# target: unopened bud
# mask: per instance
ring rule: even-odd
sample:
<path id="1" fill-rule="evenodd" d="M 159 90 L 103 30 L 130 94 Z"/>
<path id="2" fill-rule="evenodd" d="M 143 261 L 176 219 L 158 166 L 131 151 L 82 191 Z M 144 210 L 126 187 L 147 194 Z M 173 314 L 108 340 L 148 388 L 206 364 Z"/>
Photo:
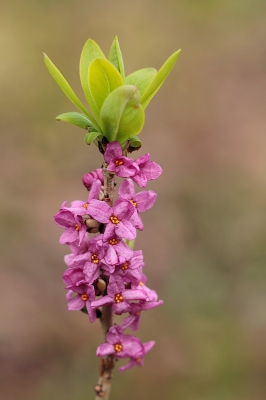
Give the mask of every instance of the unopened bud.
<path id="1" fill-rule="evenodd" d="M 83 221 L 84 219 L 85 224 L 87 227 L 87 232 L 91 233 L 95 233 L 99 232 L 100 223 L 97 221 L 91 218 L 87 215 L 83 216 Z"/>
<path id="2" fill-rule="evenodd" d="M 105 291 L 106 287 L 106 282 L 102 279 L 100 278 L 97 280 L 96 287 L 101 293 Z"/>

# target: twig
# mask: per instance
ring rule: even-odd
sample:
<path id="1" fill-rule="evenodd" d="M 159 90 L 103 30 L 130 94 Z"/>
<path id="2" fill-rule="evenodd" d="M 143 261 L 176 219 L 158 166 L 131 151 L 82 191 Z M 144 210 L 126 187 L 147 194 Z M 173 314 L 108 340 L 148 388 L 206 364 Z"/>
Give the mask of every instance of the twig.
<path id="1" fill-rule="evenodd" d="M 95 400 L 108 400 L 110 392 L 114 366 L 114 358 L 113 355 L 101 358 L 100 363 L 100 376 L 97 384 L 94 388 L 96 395 Z M 104 181 L 104 201 L 108 203 L 111 207 L 113 205 L 114 191 L 115 186 L 114 183 L 114 179 L 115 175 L 111 173 L 107 170 L 108 164 L 104 163 L 103 168 L 102 166 Z M 102 314 L 100 319 L 103 333 L 104 337 L 104 342 L 106 334 L 111 326 L 113 325 L 112 320 L 112 305 L 104 305 L 102 308 Z"/>

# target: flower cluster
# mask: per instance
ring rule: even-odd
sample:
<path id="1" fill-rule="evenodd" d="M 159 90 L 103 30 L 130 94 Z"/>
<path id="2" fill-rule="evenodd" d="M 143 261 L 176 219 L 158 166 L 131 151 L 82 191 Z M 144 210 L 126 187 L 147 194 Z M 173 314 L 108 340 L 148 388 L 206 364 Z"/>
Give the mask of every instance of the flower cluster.
<path id="1" fill-rule="evenodd" d="M 149 154 L 139 157 L 134 161 L 126 156 L 119 142 L 110 142 L 106 147 L 104 155 L 105 164 L 110 175 L 125 178 L 119 188 L 118 198 L 112 207 L 104 196 L 104 180 L 102 170 L 98 169 L 84 176 L 83 182 L 89 192 L 86 202 L 78 200 L 73 201 L 69 208 L 64 201 L 54 220 L 64 231 L 60 238 L 60 243 L 69 245 L 71 253 L 65 256 L 65 262 L 68 267 L 62 276 L 67 291 L 68 310 L 83 310 L 87 313 L 91 322 L 101 315 L 101 308 L 109 305 L 115 315 L 129 314 L 122 320 L 120 326 L 112 325 L 106 335 L 106 342 L 99 346 L 96 353 L 101 357 L 113 355 L 117 358 L 129 359 L 128 363 L 118 370 L 124 370 L 136 365 L 142 365 L 144 355 L 154 346 L 154 341 L 143 343 L 136 337 L 123 332 L 128 328 L 135 332 L 139 326 L 141 312 L 158 306 L 163 303 L 158 297 L 156 292 L 146 287 L 146 277 L 143 273 L 144 264 L 142 250 L 134 251 L 129 244 L 136 238 L 136 230 L 143 230 L 143 224 L 140 214 L 153 206 L 156 199 L 156 193 L 150 190 L 135 193 L 134 182 L 141 188 L 145 188 L 149 180 L 154 180 L 162 173 L 159 165 L 151 161 Z M 87 232 L 95 235 L 91 237 Z"/>

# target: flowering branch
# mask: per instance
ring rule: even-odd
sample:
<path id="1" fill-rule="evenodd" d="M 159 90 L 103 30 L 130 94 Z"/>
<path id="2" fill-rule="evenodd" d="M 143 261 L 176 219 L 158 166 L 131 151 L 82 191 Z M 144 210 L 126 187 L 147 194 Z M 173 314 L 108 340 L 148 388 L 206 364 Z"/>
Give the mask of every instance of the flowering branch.
<path id="1" fill-rule="evenodd" d="M 68 83 L 49 58 L 45 54 L 45 63 L 49 71 L 64 92 L 83 113 L 73 112 L 62 114 L 56 118 L 86 129 L 85 142 L 89 145 L 93 142 L 104 156 L 103 167 L 83 176 L 83 182 L 89 193 L 86 201 L 78 200 L 73 201 L 68 208 L 65 201 L 55 216 L 55 223 L 65 230 L 60 239 L 60 243 L 69 245 L 71 253 L 65 256 L 66 270 L 63 275 L 63 279 L 67 293 L 68 310 L 81 310 L 88 315 L 90 322 L 100 319 L 103 333 L 103 343 L 98 346 L 96 354 L 100 359 L 100 378 L 95 386 L 96 400 L 108 400 L 109 398 L 115 360 L 127 359 L 127 363 L 119 368 L 120 372 L 135 366 L 142 366 L 145 354 L 155 345 L 154 341 L 142 343 L 138 337 L 125 333 L 125 329 L 138 330 L 141 313 L 163 304 L 163 300 L 158 300 L 158 294 L 146 286 L 147 279 L 143 272 L 144 264 L 142 250 L 133 250 L 133 246 L 138 230 L 143 230 L 144 226 L 140 214 L 154 206 L 157 194 L 150 190 L 143 190 L 136 193 L 134 184 L 141 188 L 146 188 L 149 181 L 158 178 L 162 172 L 161 167 L 150 159 L 149 153 L 134 160 L 128 156 L 143 145 L 137 136 L 144 125 L 145 109 L 174 66 L 180 51 L 176 52 L 169 58 L 158 72 L 152 68 L 142 69 L 125 77 L 122 56 L 117 37 L 115 38 L 107 60 L 100 48 L 95 42 L 89 39 L 83 49 L 80 61 L 80 76 L 83 90 L 94 116 L 84 107 Z M 114 199 L 116 175 L 124 179 L 118 190 L 118 199 Z M 114 316 L 128 314 L 118 326 L 113 322 Z"/>

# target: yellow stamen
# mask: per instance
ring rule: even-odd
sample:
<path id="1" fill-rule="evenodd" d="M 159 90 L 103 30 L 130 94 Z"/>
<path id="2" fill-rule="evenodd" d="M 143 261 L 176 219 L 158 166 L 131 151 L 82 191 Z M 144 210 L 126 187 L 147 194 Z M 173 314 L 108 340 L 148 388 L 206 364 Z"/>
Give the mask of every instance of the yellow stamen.
<path id="1" fill-rule="evenodd" d="M 109 240 L 109 244 L 112 245 L 116 245 L 118 243 L 117 239 L 113 238 Z"/>
<path id="2" fill-rule="evenodd" d="M 75 224 L 75 230 L 78 231 L 80 230 L 80 225 L 79 224 Z"/>
<path id="3" fill-rule="evenodd" d="M 124 164 L 123 160 L 119 159 L 118 158 L 115 162 L 115 163 L 116 166 L 120 166 Z"/>
<path id="4" fill-rule="evenodd" d="M 99 263 L 99 259 L 97 255 L 96 254 L 92 254 L 91 257 L 92 261 L 94 264 L 98 264 Z"/>
<path id="5" fill-rule="evenodd" d="M 135 359 L 136 362 L 140 362 L 141 360 L 141 358 L 139 358 Z"/>
<path id="6" fill-rule="evenodd" d="M 110 219 L 110 220 L 113 224 L 117 224 L 121 221 L 115 216 L 111 216 Z"/>
<path id="7" fill-rule="evenodd" d="M 137 202 L 133 200 L 130 200 L 131 204 L 135 207 L 137 207 Z"/>
<path id="8" fill-rule="evenodd" d="M 123 297 L 122 296 L 119 292 L 118 294 L 116 294 L 114 299 L 116 303 L 121 303 L 119 302 L 123 301 Z"/>
<path id="9" fill-rule="evenodd" d="M 114 348 L 116 352 L 121 352 L 123 348 L 123 347 L 121 343 L 118 343 L 114 345 Z"/>
<path id="10" fill-rule="evenodd" d="M 140 286 L 143 286 L 143 282 L 141 280 L 139 283 Z"/>
<path id="11" fill-rule="evenodd" d="M 126 262 L 121 266 L 121 270 L 124 271 L 128 269 L 128 262 Z"/>
<path id="12" fill-rule="evenodd" d="M 81 297 L 83 301 L 87 301 L 88 300 L 88 296 L 86 294 L 82 294 Z"/>
<path id="13" fill-rule="evenodd" d="M 90 204 L 86 203 L 82 206 L 86 209 L 87 209 L 89 205 Z"/>

